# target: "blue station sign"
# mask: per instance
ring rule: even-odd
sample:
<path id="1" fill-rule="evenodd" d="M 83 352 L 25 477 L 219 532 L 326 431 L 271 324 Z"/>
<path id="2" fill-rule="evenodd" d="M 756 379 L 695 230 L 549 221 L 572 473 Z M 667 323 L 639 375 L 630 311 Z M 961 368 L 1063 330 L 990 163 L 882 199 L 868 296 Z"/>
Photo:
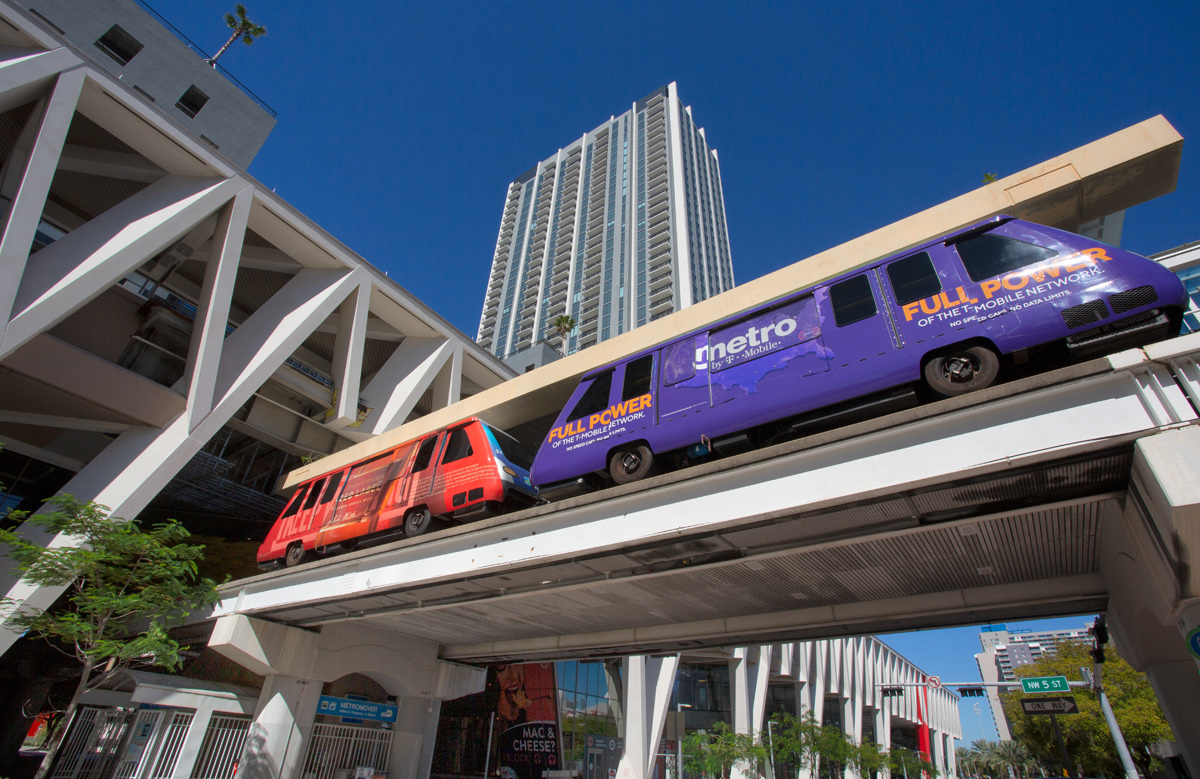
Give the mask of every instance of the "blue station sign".
<path id="1" fill-rule="evenodd" d="M 398 710 L 397 705 L 371 702 L 331 696 L 321 695 L 317 713 L 330 716 L 395 723 Z"/>

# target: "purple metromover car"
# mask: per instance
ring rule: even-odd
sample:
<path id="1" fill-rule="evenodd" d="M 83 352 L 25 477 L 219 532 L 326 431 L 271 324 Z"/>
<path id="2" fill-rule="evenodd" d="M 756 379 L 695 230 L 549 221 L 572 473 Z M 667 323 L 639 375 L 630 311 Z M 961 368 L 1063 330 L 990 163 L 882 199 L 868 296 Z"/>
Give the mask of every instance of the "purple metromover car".
<path id="1" fill-rule="evenodd" d="M 821 420 L 900 402 L 914 403 L 918 392 L 935 397 L 951 397 L 991 385 L 1003 365 L 1032 363 L 1040 368 L 1176 335 L 1185 305 L 1185 290 L 1178 277 L 1151 260 L 1073 233 L 1000 216 L 840 275 L 586 374 L 540 446 L 530 473 L 540 488 L 585 481 L 627 483 L 649 475 L 657 459 L 679 463 L 762 444 Z"/>

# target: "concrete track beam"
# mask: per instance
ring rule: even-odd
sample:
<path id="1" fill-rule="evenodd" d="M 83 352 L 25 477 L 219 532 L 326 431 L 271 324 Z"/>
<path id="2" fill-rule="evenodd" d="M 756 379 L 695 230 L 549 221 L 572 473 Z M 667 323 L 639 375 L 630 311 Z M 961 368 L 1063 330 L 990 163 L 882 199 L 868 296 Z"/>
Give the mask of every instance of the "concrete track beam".
<path id="1" fill-rule="evenodd" d="M 832 248 L 641 327 L 496 386 L 295 471 L 286 478 L 285 488 L 413 439 L 468 416 L 479 416 L 501 427 L 510 427 L 543 416 L 548 410 L 560 408 L 583 373 L 635 352 L 662 343 L 692 330 L 951 231 L 1001 213 L 1072 230 L 1092 219 L 1125 209 L 1175 190 L 1184 140 L 1165 118 L 1157 116 Z"/>

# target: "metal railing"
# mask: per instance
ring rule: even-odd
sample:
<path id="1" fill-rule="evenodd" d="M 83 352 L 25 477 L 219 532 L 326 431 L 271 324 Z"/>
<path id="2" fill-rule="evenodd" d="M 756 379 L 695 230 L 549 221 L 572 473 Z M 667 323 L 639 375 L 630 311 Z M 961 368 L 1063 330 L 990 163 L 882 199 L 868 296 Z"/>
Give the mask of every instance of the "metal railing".
<path id="1" fill-rule="evenodd" d="M 333 779 L 339 770 L 353 770 L 359 767 L 370 767 L 378 771 L 387 771 L 392 735 L 392 731 L 378 728 L 319 723 L 313 726 L 310 744 L 301 775 L 315 779 Z"/>
<path id="2" fill-rule="evenodd" d="M 207 61 L 211 60 L 210 55 L 194 43 L 185 35 L 168 21 L 144 0 L 136 0 L 136 2 L 191 50 Z M 277 112 L 268 105 L 260 98 L 218 63 L 210 63 L 247 96 L 259 106 L 273 117 L 277 117 Z"/>

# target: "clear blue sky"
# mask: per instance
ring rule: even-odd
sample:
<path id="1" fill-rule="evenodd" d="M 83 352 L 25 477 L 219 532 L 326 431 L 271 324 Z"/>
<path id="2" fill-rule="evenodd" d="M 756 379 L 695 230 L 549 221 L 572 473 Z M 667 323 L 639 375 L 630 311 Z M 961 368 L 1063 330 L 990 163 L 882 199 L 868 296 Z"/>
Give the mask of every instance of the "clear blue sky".
<path id="1" fill-rule="evenodd" d="M 1004 176 L 1160 113 L 1187 139 L 1177 192 L 1130 210 L 1123 245 L 1148 254 L 1200 239 L 1200 178 L 1194 145 L 1200 137 L 1200 2 L 844 3 L 597 2 L 593 3 L 355 2 L 312 6 L 283 0 L 245 0 L 251 18 L 269 29 L 251 48 L 238 43 L 220 62 L 278 112 L 278 124 L 249 172 L 472 337 L 476 330 L 508 182 L 648 93 L 673 80 L 719 154 L 736 279 L 742 283 L 980 186 L 984 172 Z M 977 628 L 888 636 L 887 641 L 924 669 L 951 681 L 976 679 Z M 233 0 L 148 0 L 154 8 L 201 47 L 213 53 L 228 35 L 220 16 L 232 10 Z M 985 705 L 982 735 L 968 700 L 962 709 L 966 740 L 994 736 Z M 1055 622 L 1071 628 L 1091 621 L 1082 617 Z"/>
<path id="2" fill-rule="evenodd" d="M 269 31 L 250 48 L 238 42 L 220 62 L 278 112 L 278 124 L 249 172 L 472 337 L 477 325 L 508 182 L 653 90 L 673 80 L 720 158 L 735 276 L 742 283 L 975 188 L 986 171 L 1004 176 L 1160 113 L 1187 138 L 1200 139 L 1199 3 L 1195 2 L 844 3 L 644 2 L 355 2 L 309 6 L 285 0 L 245 0 L 250 17 Z M 1124 245 L 1146 254 L 1200 239 L 1200 180 L 1191 140 L 1187 141 L 1177 192 L 1128 213 Z M 174 25 L 211 54 L 228 36 L 221 15 L 232 10 L 234 0 L 147 0 Z"/>

